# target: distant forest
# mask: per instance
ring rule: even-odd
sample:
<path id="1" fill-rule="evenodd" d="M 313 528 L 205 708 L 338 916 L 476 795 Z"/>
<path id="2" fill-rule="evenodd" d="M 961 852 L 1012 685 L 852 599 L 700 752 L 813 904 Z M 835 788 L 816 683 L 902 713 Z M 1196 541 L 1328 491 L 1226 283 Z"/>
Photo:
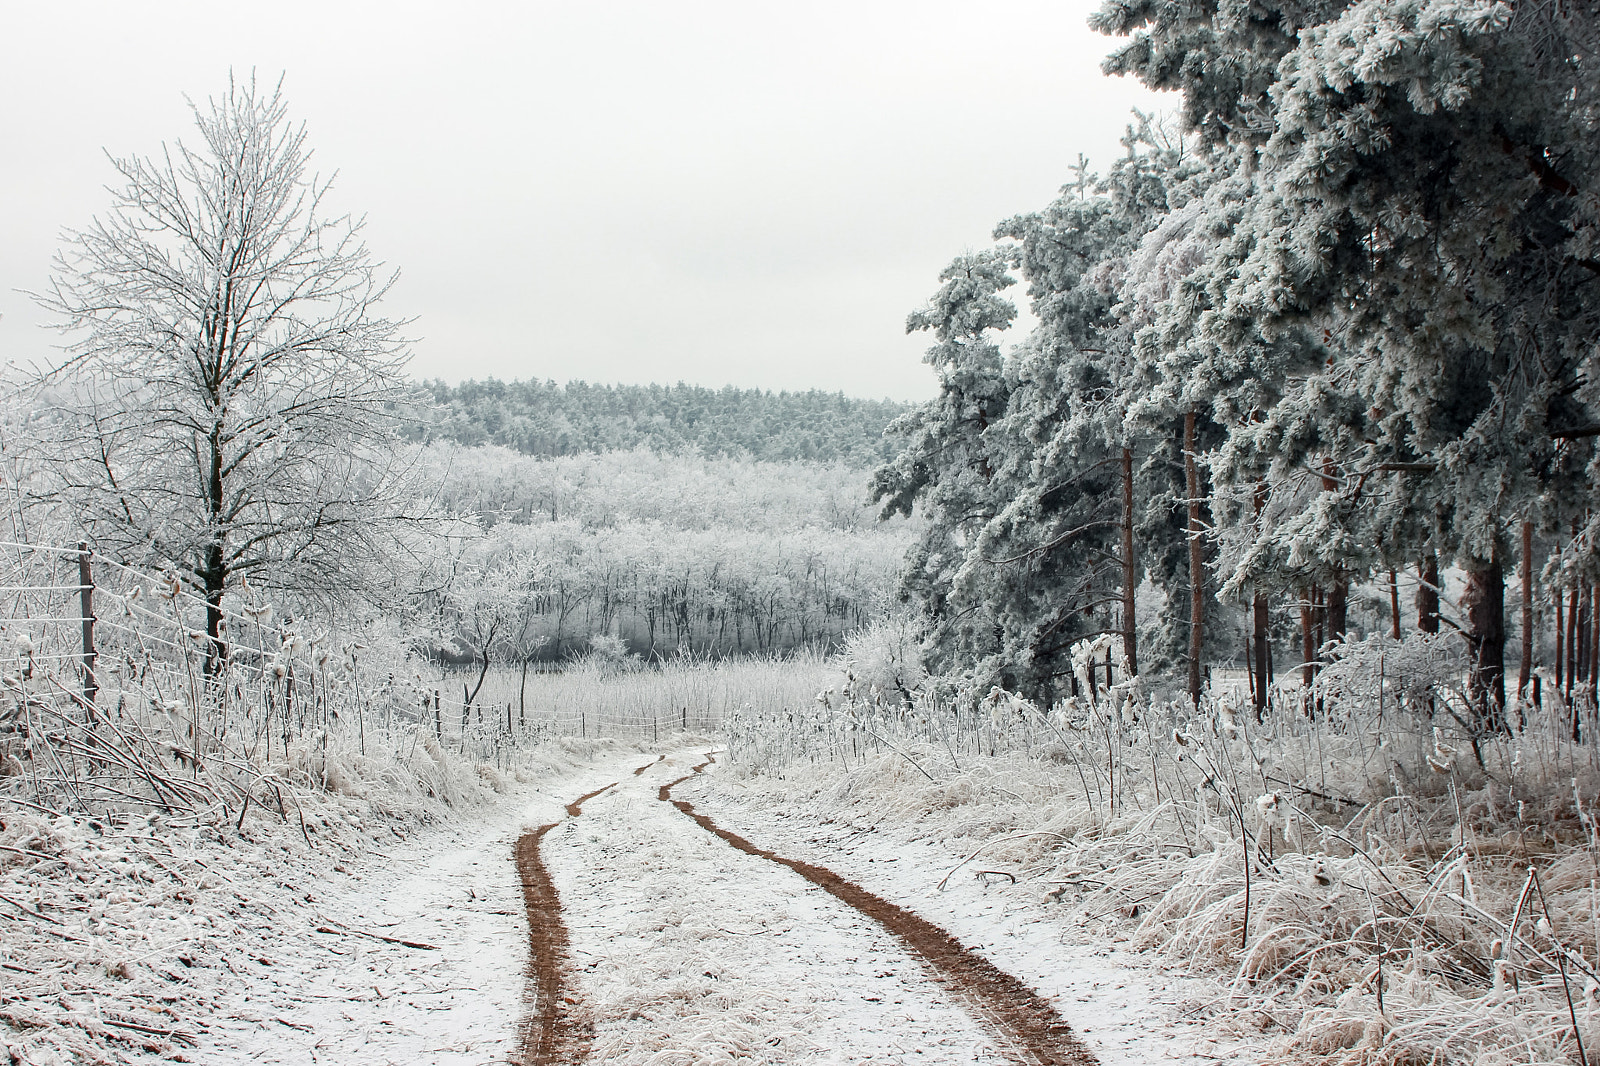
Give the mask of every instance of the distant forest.
<path id="1" fill-rule="evenodd" d="M 762 461 L 810 460 L 872 467 L 893 457 L 898 449 L 882 437 L 885 426 L 912 406 L 898 401 L 858 399 L 821 391 L 777 392 L 729 387 L 715 389 L 690 385 L 594 385 L 582 382 L 490 380 L 470 380 L 453 387 L 437 380 L 424 385 L 435 405 L 427 420 L 410 428 L 408 438 L 418 442 L 449 441 L 469 446 L 495 444 L 532 456 L 558 457 L 600 451 L 646 448 L 660 452 L 695 450 L 707 458 L 738 457 Z"/>

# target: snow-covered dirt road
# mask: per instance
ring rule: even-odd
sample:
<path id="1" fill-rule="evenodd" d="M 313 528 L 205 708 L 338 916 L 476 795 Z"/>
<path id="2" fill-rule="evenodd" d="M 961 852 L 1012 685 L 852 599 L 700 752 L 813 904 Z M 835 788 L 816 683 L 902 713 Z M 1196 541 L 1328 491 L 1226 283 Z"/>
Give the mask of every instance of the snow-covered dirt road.
<path id="1" fill-rule="evenodd" d="M 562 899 L 574 964 L 570 995 L 574 1016 L 594 1029 L 591 1058 L 604 1062 L 701 1063 L 732 1061 L 873 1063 L 1090 1062 L 1063 1025 L 1044 1042 L 1041 1023 L 1030 1047 L 1016 1039 L 1016 1005 L 978 996 L 982 974 L 942 975 L 882 924 L 822 890 L 781 862 L 740 851 L 662 799 L 662 786 L 689 772 L 680 753 L 586 802 L 582 818 L 565 821 L 546 837 L 545 858 Z"/>
<path id="2" fill-rule="evenodd" d="M 1050 996 L 1042 998 L 932 926 L 919 947 L 915 915 L 869 917 L 857 908 L 871 894 L 846 882 L 824 892 L 809 872 L 829 858 L 751 818 L 726 826 L 757 841 L 740 848 L 692 815 L 739 816 L 690 772 L 707 759 L 703 746 L 652 757 L 634 750 L 606 753 L 589 766 L 510 795 L 499 814 L 431 836 L 327 882 L 326 898 L 310 900 L 310 926 L 287 922 L 264 939 L 257 969 L 218 995 L 196 1061 L 237 1063 L 444 1064 L 607 1062 L 664 1065 L 742 1061 L 844 1063 L 1124 1063 L 1188 1059 L 1156 1032 L 1136 1041 L 1073 1034 L 1079 1010 L 1099 1029 L 1151 1027 L 1138 985 L 1108 963 L 1041 981 L 1040 966 L 1083 966 L 1085 959 L 1037 944 L 1019 957 L 1014 944 L 984 953 Z M 949 913 L 941 923 L 972 947 L 961 913 Z M 941 951 L 967 958 L 963 972 L 931 957 Z M 871 887 L 888 898 L 907 887 L 889 880 Z M 688 776 L 669 797 L 662 788 Z"/>
<path id="3" fill-rule="evenodd" d="M 309 900 L 310 923 L 292 920 L 264 935 L 259 968 L 218 994 L 204 1044 L 192 1057 L 206 1063 L 328 1063 L 346 1066 L 437 1063 L 464 1066 L 521 1061 L 520 1024 L 532 1007 L 525 975 L 529 959 L 528 923 L 512 847 L 527 827 L 565 819 L 565 803 L 626 774 L 651 758 L 636 750 L 602 754 L 592 766 L 566 773 L 544 786 L 515 790 L 497 814 L 424 835 L 415 845 L 393 849 L 345 877 L 330 870 L 326 896 Z"/>

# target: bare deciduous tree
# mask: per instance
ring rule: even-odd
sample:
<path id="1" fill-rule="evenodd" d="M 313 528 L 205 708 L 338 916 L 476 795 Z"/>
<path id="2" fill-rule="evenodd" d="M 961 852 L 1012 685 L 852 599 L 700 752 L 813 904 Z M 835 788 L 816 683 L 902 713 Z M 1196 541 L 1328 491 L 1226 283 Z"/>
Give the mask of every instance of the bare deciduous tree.
<path id="1" fill-rule="evenodd" d="M 342 596 L 363 582 L 363 571 L 390 546 L 408 507 L 391 445 L 396 414 L 407 402 L 405 324 L 374 313 L 395 277 L 371 258 L 361 238 L 362 220 L 325 211 L 329 182 L 311 174 L 304 128 L 289 123 L 280 87 L 260 94 L 253 80 L 193 109 L 201 143 L 164 146 L 160 157 L 111 159 L 122 180 L 109 211 L 85 229 L 66 233 L 49 291 L 36 296 L 68 337 L 63 356 L 41 376 L 59 416 L 40 453 L 52 479 L 51 499 L 70 506 L 100 548 L 136 563 L 168 564 L 209 603 L 207 629 L 216 662 L 223 595 L 248 576 L 253 584 L 309 597 Z"/>

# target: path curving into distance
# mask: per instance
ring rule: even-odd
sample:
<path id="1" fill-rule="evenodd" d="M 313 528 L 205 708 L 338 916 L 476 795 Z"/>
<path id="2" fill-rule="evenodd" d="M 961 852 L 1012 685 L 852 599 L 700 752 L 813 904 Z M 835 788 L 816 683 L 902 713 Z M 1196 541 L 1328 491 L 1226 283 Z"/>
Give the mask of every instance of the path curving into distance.
<path id="1" fill-rule="evenodd" d="M 560 898 L 540 852 L 541 840 L 560 822 L 553 822 L 524 832 L 514 844 L 513 855 L 520 878 L 529 927 L 530 952 L 526 975 L 534 1001 L 518 1028 L 519 1062 L 525 1066 L 578 1062 L 583 1058 L 592 1037 L 591 1029 L 574 1024 L 569 1008 L 575 1000 L 566 987 L 570 939 L 561 912 Z M 616 781 L 566 804 L 565 809 L 570 818 L 581 815 L 581 805 L 616 786 Z M 640 773 L 654 763 L 634 771 Z"/>
<path id="2" fill-rule="evenodd" d="M 706 761 L 694 767 L 691 773 L 659 787 L 658 797 L 694 820 L 699 826 L 742 852 L 785 866 L 862 914 L 878 922 L 930 968 L 942 986 L 988 1026 L 1018 1061 L 1029 1066 L 1098 1066 L 1098 1060 L 1048 1001 L 977 953 L 967 949 L 942 928 L 846 880 L 826 868 L 781 856 L 716 825 L 709 817 L 699 814 L 688 801 L 671 798 L 671 790 L 716 761 L 708 752 Z"/>

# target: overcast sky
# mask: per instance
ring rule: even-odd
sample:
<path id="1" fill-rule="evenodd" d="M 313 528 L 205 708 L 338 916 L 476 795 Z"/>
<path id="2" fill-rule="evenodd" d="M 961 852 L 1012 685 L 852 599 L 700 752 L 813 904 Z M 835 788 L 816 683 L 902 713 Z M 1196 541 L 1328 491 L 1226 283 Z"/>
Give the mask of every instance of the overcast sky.
<path id="1" fill-rule="evenodd" d="M 335 204 L 368 217 L 368 247 L 402 272 L 385 311 L 415 319 L 417 376 L 730 384 L 919 399 L 934 393 L 933 373 L 919 361 L 929 338 L 904 334 L 904 317 L 937 287 L 937 271 L 959 252 L 988 245 L 996 221 L 1049 203 L 1081 150 L 1099 167 L 1113 160 L 1130 110 L 1169 104 L 1098 69 L 1112 43 L 1084 26 L 1096 0 L 838 3 L 695 2 L 410 4 L 406 3 L 140 4 L 62 2 L 11 6 L 0 48 L 0 314 L 0 358 L 27 362 L 57 343 L 22 290 L 44 286 L 61 229 L 82 226 L 106 208 L 112 172 L 103 154 L 155 154 L 164 140 L 194 139 L 184 93 L 201 100 L 225 88 L 229 71 L 284 83 L 292 116 L 305 121 L 320 171 L 336 171 Z"/>

